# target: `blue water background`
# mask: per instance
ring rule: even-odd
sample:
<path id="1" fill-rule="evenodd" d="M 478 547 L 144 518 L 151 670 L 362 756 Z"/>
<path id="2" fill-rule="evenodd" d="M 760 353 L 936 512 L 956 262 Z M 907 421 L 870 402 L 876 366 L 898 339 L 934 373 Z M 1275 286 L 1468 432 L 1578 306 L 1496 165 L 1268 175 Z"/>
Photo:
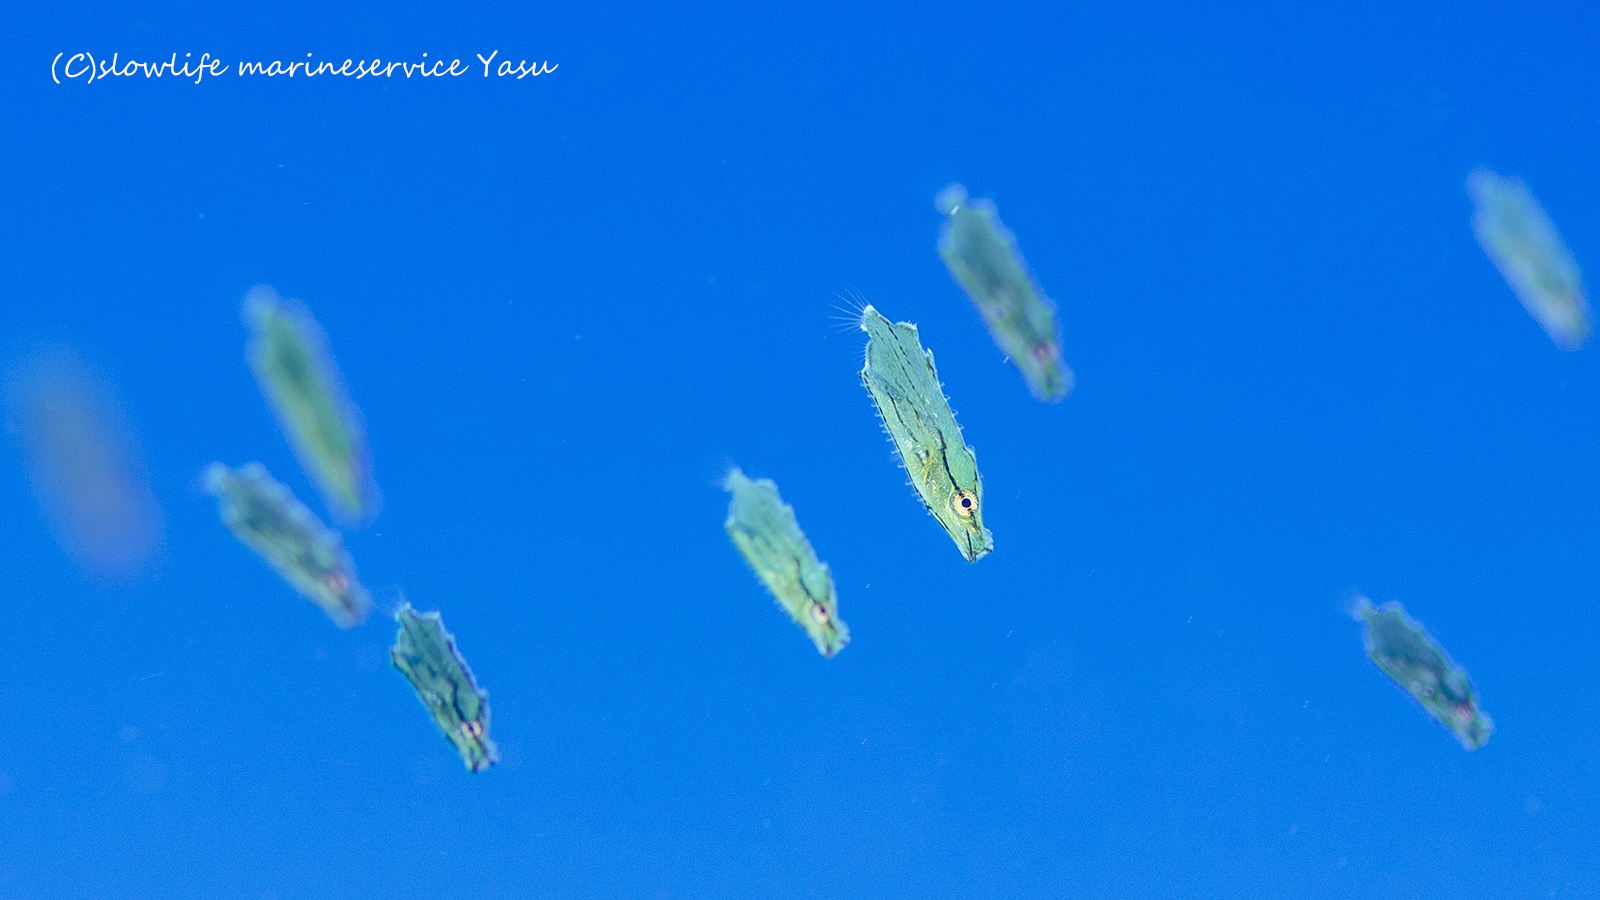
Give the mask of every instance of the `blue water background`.
<path id="1" fill-rule="evenodd" d="M 1478 164 L 1526 178 L 1581 260 L 1600 273 L 1600 8 L 1590 4 L 1164 4 L 508 5 L 468 12 L 433 4 L 365 4 L 337 15 L 310 4 L 65 4 L 12 12 L 0 38 L 0 341 L 62 340 L 114 375 L 165 516 L 165 545 L 142 577 L 121 585 L 86 576 L 54 543 L 12 447 L 0 463 L 0 897 L 11 898 L 1124 898 L 1599 897 L 1600 347 L 1563 354 L 1522 309 L 1469 232 L 1465 174 Z M 439 608 L 491 698 L 502 765 L 470 777 L 387 662 L 388 620 L 341 633 L 230 536 L 198 481 L 206 463 L 259 461 L 322 510 L 244 365 L 240 300 L 258 282 L 304 300 L 320 320 L 368 426 L 385 509 L 347 542 L 380 604 Z M 835 318 L 845 292 L 919 325 L 984 474 L 994 554 L 968 566 L 911 494 L 856 378 L 864 336 Z M 951 180 L 994 200 L 1060 312 L 1077 390 L 1057 407 L 1033 401 L 937 258 L 934 194 Z M 726 540 L 718 478 L 730 462 L 776 481 L 835 574 L 853 644 L 825 661 L 772 604 Z M 492 52 L 560 65 L 539 78 L 51 81 L 56 53 L 223 59 L 464 58 Z M 1355 591 L 1405 604 L 1471 672 L 1500 732 L 1470 755 L 1366 660 L 1344 605 Z"/>

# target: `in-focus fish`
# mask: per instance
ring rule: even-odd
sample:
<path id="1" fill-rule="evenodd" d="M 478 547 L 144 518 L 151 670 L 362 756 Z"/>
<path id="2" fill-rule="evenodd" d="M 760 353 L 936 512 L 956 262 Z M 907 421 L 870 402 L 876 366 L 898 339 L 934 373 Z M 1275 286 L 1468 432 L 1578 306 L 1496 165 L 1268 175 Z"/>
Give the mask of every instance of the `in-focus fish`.
<path id="1" fill-rule="evenodd" d="M 490 714 L 487 692 L 479 688 L 468 665 L 457 649 L 454 638 L 443 626 L 439 612 L 417 614 L 409 603 L 404 603 L 394 617 L 399 626 L 395 643 L 390 650 L 391 663 L 411 686 L 443 735 L 456 748 L 469 772 L 485 771 L 499 760 L 497 748 L 489 736 Z"/>
<path id="2" fill-rule="evenodd" d="M 900 457 L 912 485 L 927 508 L 954 541 L 967 561 L 974 562 L 993 550 L 993 537 L 982 521 L 982 481 L 977 468 L 974 451 L 964 441 L 935 370 L 933 354 L 921 347 L 916 326 L 910 322 L 892 323 L 869 304 L 861 311 L 861 327 L 869 336 L 860 377 L 876 405 L 882 423 Z"/>

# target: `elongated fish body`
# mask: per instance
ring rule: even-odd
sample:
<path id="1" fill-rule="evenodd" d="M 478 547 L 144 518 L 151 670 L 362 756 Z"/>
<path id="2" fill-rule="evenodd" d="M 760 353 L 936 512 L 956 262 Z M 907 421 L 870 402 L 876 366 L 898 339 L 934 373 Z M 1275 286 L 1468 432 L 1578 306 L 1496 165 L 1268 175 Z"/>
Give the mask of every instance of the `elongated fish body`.
<path id="1" fill-rule="evenodd" d="M 982 521 L 982 485 L 973 450 L 964 441 L 935 370 L 933 354 L 921 347 L 916 326 L 910 322 L 892 323 L 869 304 L 862 310 L 861 327 L 869 336 L 860 377 L 876 405 L 882 423 L 898 453 L 912 485 L 927 508 L 954 541 L 967 561 L 972 563 L 993 550 L 993 537 Z"/>
<path id="2" fill-rule="evenodd" d="M 340 628 L 351 628 L 366 620 L 372 606 L 369 595 L 356 578 L 355 567 L 338 534 L 325 526 L 306 506 L 295 499 L 287 487 L 273 479 L 261 463 L 249 463 L 235 471 L 220 462 L 207 467 L 204 486 L 219 500 L 220 517 L 237 538 L 260 556 L 296 590 L 321 608 Z"/>
<path id="3" fill-rule="evenodd" d="M 302 303 L 283 300 L 271 287 L 257 286 L 245 298 L 244 317 L 255 333 L 248 350 L 248 359 L 260 387 L 308 475 L 317 486 L 336 521 L 348 527 L 367 523 L 375 517 L 381 502 L 372 476 L 370 455 L 360 413 L 350 401 L 343 378 L 328 349 L 326 337 Z"/>
<path id="4" fill-rule="evenodd" d="M 1041 290 L 1017 248 L 1013 234 L 1000 222 L 994 203 L 985 199 L 969 201 L 965 189 L 957 183 L 944 187 L 935 200 L 940 212 L 946 216 L 937 249 L 947 268 L 975 306 L 998 347 L 1020 371 L 1035 398 L 1052 404 L 1068 396 L 1074 384 L 1073 372 L 1062 362 L 1061 333 L 1056 307 Z"/>
<path id="5" fill-rule="evenodd" d="M 439 612 L 417 614 L 409 603 L 404 603 L 394 617 L 399 626 L 395 643 L 390 649 L 391 662 L 400 675 L 409 683 L 443 735 L 455 747 L 468 771 L 475 772 L 486 770 L 499 760 L 497 748 L 489 736 L 490 714 L 487 692 L 479 688 L 469 667 L 457 649 L 454 637 L 444 629 Z"/>
<path id="6" fill-rule="evenodd" d="M 1476 208 L 1471 223 L 1478 241 L 1531 315 L 1539 322 L 1560 349 L 1575 350 L 1585 342 L 1593 326 L 1577 263 L 1542 207 L 1520 179 L 1502 177 L 1482 167 L 1469 175 L 1467 186 Z"/>
<path id="7" fill-rule="evenodd" d="M 736 466 L 728 472 L 722 486 L 732 495 L 724 527 L 736 548 L 790 618 L 809 635 L 821 655 L 830 659 L 850 642 L 849 629 L 838 613 L 835 584 L 828 565 L 820 560 L 799 526 L 792 507 L 783 502 L 774 482 L 768 479 L 751 480 Z"/>
<path id="8" fill-rule="evenodd" d="M 1398 602 L 1390 602 L 1376 608 L 1366 597 L 1360 597 L 1353 611 L 1354 617 L 1365 624 L 1363 639 L 1367 655 L 1390 679 L 1403 688 L 1437 721 L 1451 732 L 1467 751 L 1476 750 L 1485 744 L 1494 730 L 1492 719 L 1479 707 L 1477 695 L 1465 670 L 1455 664 L 1446 652 Z"/>

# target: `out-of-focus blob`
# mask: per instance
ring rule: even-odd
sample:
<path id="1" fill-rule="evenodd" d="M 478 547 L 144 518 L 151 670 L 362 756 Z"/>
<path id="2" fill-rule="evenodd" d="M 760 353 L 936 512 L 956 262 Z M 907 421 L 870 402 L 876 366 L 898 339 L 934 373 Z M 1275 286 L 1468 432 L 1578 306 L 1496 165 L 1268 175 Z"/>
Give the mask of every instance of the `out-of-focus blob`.
<path id="1" fill-rule="evenodd" d="M 982 484 L 973 449 L 966 444 L 937 376 L 932 353 L 921 346 L 916 325 L 909 322 L 892 323 L 869 304 L 861 312 L 860 327 L 869 334 L 860 378 L 874 401 L 881 421 L 919 498 L 959 548 L 967 562 L 974 562 L 993 550 L 993 535 L 982 523 Z"/>
<path id="2" fill-rule="evenodd" d="M 21 438 L 31 484 L 55 536 L 65 551 L 94 576 L 119 579 L 135 575 L 161 540 L 162 517 L 138 456 L 136 441 L 108 380 L 98 376 L 71 350 L 56 348 L 35 352 L 11 372 L 5 393 L 13 430 Z"/>
<path id="3" fill-rule="evenodd" d="M 1529 312 L 1562 350 L 1575 350 L 1585 342 L 1591 330 L 1591 316 L 1576 261 L 1542 207 L 1520 179 L 1502 177 L 1483 167 L 1470 172 L 1466 186 L 1476 207 L 1471 224 L 1479 242 Z"/>
<path id="4" fill-rule="evenodd" d="M 490 713 L 487 692 L 479 688 L 469 667 L 457 648 L 454 637 L 443 626 L 438 611 L 418 615 L 409 603 L 404 603 L 394 616 L 400 628 L 389 652 L 392 664 L 411 686 L 443 735 L 455 747 L 469 772 L 485 771 L 499 760 L 497 748 L 489 736 Z"/>
<path id="5" fill-rule="evenodd" d="M 937 250 L 951 273 L 978 310 L 995 343 L 1018 368 L 1036 399 L 1052 404 L 1070 394 L 1074 381 L 1073 372 L 1062 362 L 1061 333 L 1056 308 L 1039 287 L 1018 250 L 1013 234 L 1000 222 L 995 204 L 987 198 L 969 202 L 964 186 L 951 183 L 936 196 L 936 206 L 946 217 Z"/>
<path id="6" fill-rule="evenodd" d="M 723 487 L 732 495 L 724 528 L 743 557 L 792 620 L 806 632 L 824 657 L 830 658 L 849 643 L 849 629 L 838 614 L 835 584 L 827 564 L 820 561 L 798 524 L 791 506 L 783 502 L 774 482 L 768 479 L 751 480 L 736 466 L 725 477 Z"/>
<path id="7" fill-rule="evenodd" d="M 1476 750 L 1485 744 L 1494 730 L 1493 721 L 1479 706 L 1477 696 L 1465 670 L 1455 664 L 1446 652 L 1398 602 L 1390 602 L 1376 608 L 1366 597 L 1358 597 L 1352 612 L 1354 618 L 1365 623 L 1364 644 L 1367 655 L 1388 677 L 1411 694 L 1429 715 L 1449 730 L 1468 751 Z"/>
<path id="8" fill-rule="evenodd" d="M 327 528 L 306 506 L 295 499 L 287 487 L 276 481 L 260 463 L 249 463 L 234 471 L 221 462 L 210 464 L 204 475 L 205 488 L 218 498 L 221 518 L 238 539 L 263 558 L 302 595 L 316 604 L 341 628 L 351 628 L 364 622 L 370 612 L 371 598 L 356 577 L 355 568 L 339 534 Z"/>
<path id="9" fill-rule="evenodd" d="M 255 333 L 248 349 L 248 359 L 256 378 L 304 468 L 322 494 L 335 520 L 347 527 L 360 526 L 376 517 L 381 500 L 372 476 L 372 466 L 361 415 L 351 402 L 340 371 L 329 352 L 325 334 L 301 302 L 282 299 L 272 288 L 262 285 L 250 290 L 244 305 L 244 317 Z"/>

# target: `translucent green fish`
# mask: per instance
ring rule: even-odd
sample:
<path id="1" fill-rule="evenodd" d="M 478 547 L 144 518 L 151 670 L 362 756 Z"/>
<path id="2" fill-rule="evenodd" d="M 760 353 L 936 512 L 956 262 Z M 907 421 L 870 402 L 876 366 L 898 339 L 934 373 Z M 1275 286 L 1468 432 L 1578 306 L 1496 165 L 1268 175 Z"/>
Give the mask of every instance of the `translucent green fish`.
<path id="1" fill-rule="evenodd" d="M 301 303 L 284 300 L 268 286 L 257 286 L 246 296 L 244 315 L 255 334 L 248 351 L 249 361 L 262 391 L 268 399 L 303 466 L 318 487 L 335 519 L 348 527 L 365 523 L 376 516 L 380 501 L 371 473 L 371 462 L 361 417 L 350 401 L 341 375 L 328 350 L 324 333 Z"/>
<path id="2" fill-rule="evenodd" d="M 470 669 L 456 647 L 454 638 L 443 626 L 439 612 L 418 613 L 406 602 L 395 615 L 399 627 L 395 643 L 390 649 L 391 663 L 412 687 L 419 699 L 432 716 L 439 731 L 453 744 L 469 771 L 485 771 L 499 760 L 497 748 L 489 736 L 490 714 L 487 693 L 478 687 Z"/>
<path id="3" fill-rule="evenodd" d="M 1575 350 L 1585 342 L 1593 326 L 1577 263 L 1539 203 L 1520 179 L 1503 177 L 1481 167 L 1469 175 L 1467 186 L 1476 208 L 1471 224 L 1481 245 L 1526 308 L 1562 350 Z"/>
<path id="4" fill-rule="evenodd" d="M 1353 610 L 1354 618 L 1365 623 L 1364 642 L 1367 655 L 1386 675 L 1412 695 L 1433 718 L 1449 730 L 1468 751 L 1484 746 L 1494 730 L 1493 721 L 1479 708 L 1477 696 L 1466 672 L 1452 661 L 1443 648 L 1426 633 L 1420 623 L 1412 619 L 1397 601 L 1374 607 L 1366 597 L 1359 597 Z"/>
<path id="5" fill-rule="evenodd" d="M 808 633 L 822 656 L 830 658 L 850 642 L 848 626 L 838 615 L 835 585 L 828 565 L 820 561 L 798 524 L 792 508 L 783 502 L 774 482 L 768 479 L 752 480 L 733 467 L 722 484 L 733 495 L 724 527 L 742 556 L 795 623 Z"/>
<path id="6" fill-rule="evenodd" d="M 936 204 L 946 218 L 938 244 L 939 255 L 979 312 L 997 346 L 1018 368 L 1036 399 L 1054 404 L 1069 394 L 1075 381 L 1072 371 L 1062 362 L 1061 333 L 1055 305 L 1042 292 L 1017 248 L 1013 234 L 1000 222 L 993 202 L 983 199 L 969 202 L 963 185 L 951 184 L 938 193 Z"/>
<path id="7" fill-rule="evenodd" d="M 367 619 L 371 604 L 369 595 L 356 578 L 355 567 L 338 534 L 328 528 L 282 484 L 273 479 L 261 463 L 250 463 L 234 471 L 220 462 L 207 467 L 204 486 L 219 499 L 221 518 L 238 539 L 268 562 L 296 590 L 320 607 L 340 628 L 351 628 Z"/>
<path id="8" fill-rule="evenodd" d="M 921 347 L 916 326 L 910 322 L 892 323 L 868 304 L 861 313 L 861 327 L 869 336 L 860 377 L 876 405 L 882 423 L 897 450 L 912 485 L 927 508 L 955 542 L 966 560 L 973 563 L 993 549 L 992 534 L 982 524 L 982 484 L 972 448 L 966 445 L 935 371 L 933 354 Z"/>

